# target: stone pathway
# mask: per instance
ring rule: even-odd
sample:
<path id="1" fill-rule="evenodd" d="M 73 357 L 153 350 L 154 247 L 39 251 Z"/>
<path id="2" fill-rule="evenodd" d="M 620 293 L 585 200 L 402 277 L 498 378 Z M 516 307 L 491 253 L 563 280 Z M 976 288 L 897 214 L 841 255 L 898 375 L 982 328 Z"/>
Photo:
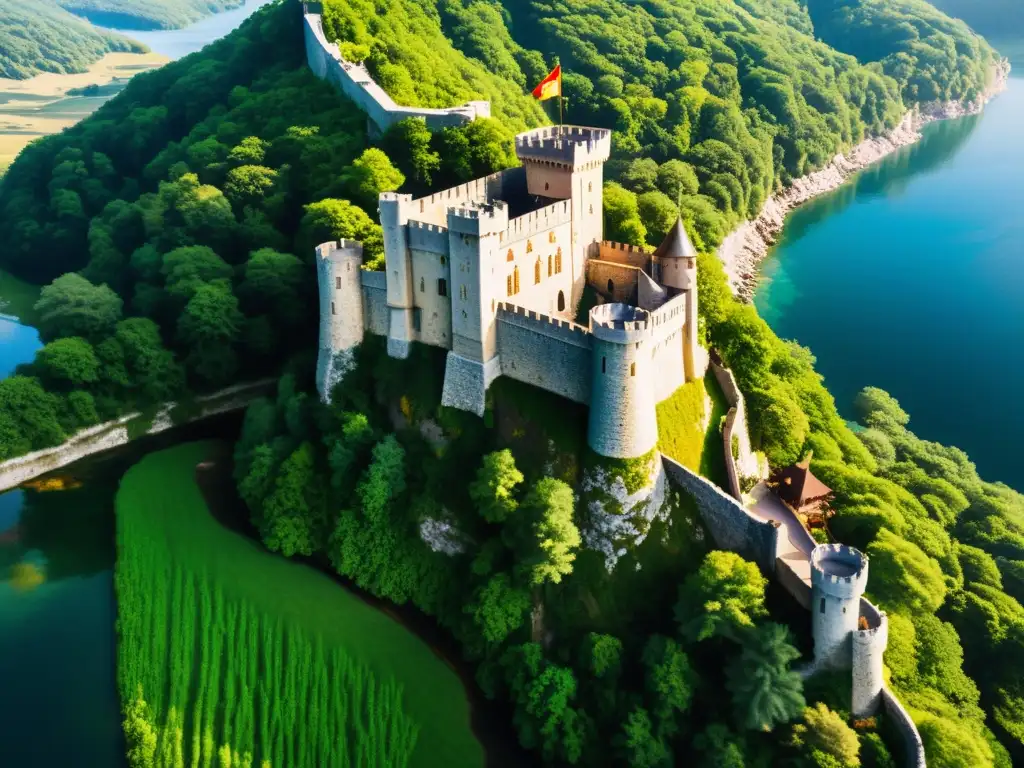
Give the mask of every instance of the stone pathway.
<path id="1" fill-rule="evenodd" d="M 768 488 L 762 480 L 749 493 L 751 501 L 747 506 L 748 511 L 756 517 L 777 522 L 780 527 L 779 546 L 776 563 L 776 575 L 780 582 L 794 597 L 800 604 L 809 609 L 811 586 L 810 555 L 816 543 L 791 510 L 782 503 Z"/>

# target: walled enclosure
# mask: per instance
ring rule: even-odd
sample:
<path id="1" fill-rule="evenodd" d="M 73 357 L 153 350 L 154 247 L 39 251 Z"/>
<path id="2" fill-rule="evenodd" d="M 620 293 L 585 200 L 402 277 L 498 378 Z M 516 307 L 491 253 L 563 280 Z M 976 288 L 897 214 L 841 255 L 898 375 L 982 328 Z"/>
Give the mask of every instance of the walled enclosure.
<path id="1" fill-rule="evenodd" d="M 342 57 L 337 43 L 328 41 L 324 32 L 318 3 L 303 3 L 304 40 L 308 66 L 316 76 L 332 84 L 366 113 L 371 135 L 380 135 L 397 122 L 410 117 L 423 117 L 431 131 L 464 124 L 479 118 L 490 117 L 490 104 L 486 101 L 472 101 L 460 106 L 444 109 L 435 109 L 398 106 L 372 78 L 364 65 L 346 61 Z"/>
<path id="2" fill-rule="evenodd" d="M 629 459 L 652 451 L 657 441 L 655 406 L 688 380 L 703 375 L 707 357 L 696 341 L 696 259 L 680 222 L 672 236 L 672 247 L 655 252 L 601 241 L 603 165 L 611 150 L 609 130 L 561 125 L 527 132 L 516 137 L 516 151 L 523 165 L 417 199 L 398 193 L 382 193 L 379 203 L 386 264 L 383 274 L 360 270 L 361 249 L 356 242 L 326 243 L 317 249 L 321 321 L 317 384 L 324 400 L 352 364 L 354 350 L 366 332 L 386 335 L 388 355 L 405 358 L 413 341 L 448 349 L 442 404 L 483 415 L 488 385 L 501 374 L 590 406 L 589 444 L 599 455 Z M 607 299 L 626 298 L 638 305 L 615 302 L 593 308 L 586 327 L 571 321 L 588 282 Z M 657 282 L 662 273 L 671 275 L 671 287 Z"/>

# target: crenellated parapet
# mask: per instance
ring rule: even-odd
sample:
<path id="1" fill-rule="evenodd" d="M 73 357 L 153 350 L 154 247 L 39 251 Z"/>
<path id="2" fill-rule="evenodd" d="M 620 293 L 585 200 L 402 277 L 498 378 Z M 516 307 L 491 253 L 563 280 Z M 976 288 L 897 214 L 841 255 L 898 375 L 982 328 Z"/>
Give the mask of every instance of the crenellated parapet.
<path id="1" fill-rule="evenodd" d="M 537 163 L 560 166 L 577 170 L 605 163 L 610 156 L 611 144 L 611 131 L 607 129 L 576 126 L 563 125 L 542 127 L 518 135 L 515 140 L 516 154 L 523 163 Z"/>
<path id="2" fill-rule="evenodd" d="M 812 588 L 839 599 L 848 600 L 859 599 L 866 589 L 868 574 L 868 558 L 856 548 L 842 544 L 823 544 L 816 547 L 811 553 L 811 566 Z"/>

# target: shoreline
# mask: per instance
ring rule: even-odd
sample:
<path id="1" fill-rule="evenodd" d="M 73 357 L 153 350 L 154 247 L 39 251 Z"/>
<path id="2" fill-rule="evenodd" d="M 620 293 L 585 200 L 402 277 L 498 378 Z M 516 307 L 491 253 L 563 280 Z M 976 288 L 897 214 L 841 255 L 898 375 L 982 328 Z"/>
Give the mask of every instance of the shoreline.
<path id="1" fill-rule="evenodd" d="M 717 255 L 723 266 L 731 290 L 744 302 L 751 303 L 760 277 L 759 266 L 779 239 L 789 213 L 801 205 L 819 196 L 837 189 L 856 173 L 876 163 L 902 148 L 917 143 L 922 137 L 920 129 L 931 122 L 980 114 L 988 102 L 1007 88 L 1011 67 L 1009 59 L 1003 59 L 995 68 L 993 81 L 977 99 L 967 104 L 957 101 L 919 105 L 908 111 L 899 124 L 885 135 L 866 139 L 844 154 L 839 154 L 824 168 L 794 180 L 792 184 L 767 200 L 757 218 L 743 222 L 727 236 L 717 250 Z"/>

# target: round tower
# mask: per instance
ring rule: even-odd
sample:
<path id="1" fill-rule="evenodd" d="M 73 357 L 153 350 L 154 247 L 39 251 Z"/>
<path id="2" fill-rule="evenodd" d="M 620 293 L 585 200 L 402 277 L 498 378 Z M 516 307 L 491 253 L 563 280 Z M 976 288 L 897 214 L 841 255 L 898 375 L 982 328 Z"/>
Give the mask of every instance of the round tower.
<path id="1" fill-rule="evenodd" d="M 856 720 L 872 716 L 878 711 L 881 703 L 881 692 L 884 685 L 883 664 L 883 655 L 887 647 L 888 631 L 887 616 L 868 601 L 861 599 L 859 625 L 852 637 L 852 659 L 853 663 L 852 682 L 852 700 L 851 713 Z"/>
<path id="2" fill-rule="evenodd" d="M 613 303 L 594 307 L 590 313 L 590 329 L 592 336 L 592 378 L 588 430 L 588 442 L 591 448 L 600 455 L 613 458 L 634 458 L 646 454 L 657 445 L 657 432 L 653 378 L 650 318 L 647 311 L 624 304 Z"/>
<path id="3" fill-rule="evenodd" d="M 322 244 L 315 249 L 316 255 L 320 310 L 319 350 L 317 367 L 316 384 L 322 400 L 329 403 L 332 389 L 354 365 L 354 349 L 362 341 L 364 330 L 361 272 L 363 245 L 358 241 L 342 240 Z"/>
<path id="4" fill-rule="evenodd" d="M 865 590 L 868 571 L 868 558 L 855 548 L 837 544 L 825 544 L 816 546 L 811 555 L 812 601 L 812 628 L 816 668 L 850 669 L 853 663 L 851 637 L 858 627 L 860 599 Z"/>

